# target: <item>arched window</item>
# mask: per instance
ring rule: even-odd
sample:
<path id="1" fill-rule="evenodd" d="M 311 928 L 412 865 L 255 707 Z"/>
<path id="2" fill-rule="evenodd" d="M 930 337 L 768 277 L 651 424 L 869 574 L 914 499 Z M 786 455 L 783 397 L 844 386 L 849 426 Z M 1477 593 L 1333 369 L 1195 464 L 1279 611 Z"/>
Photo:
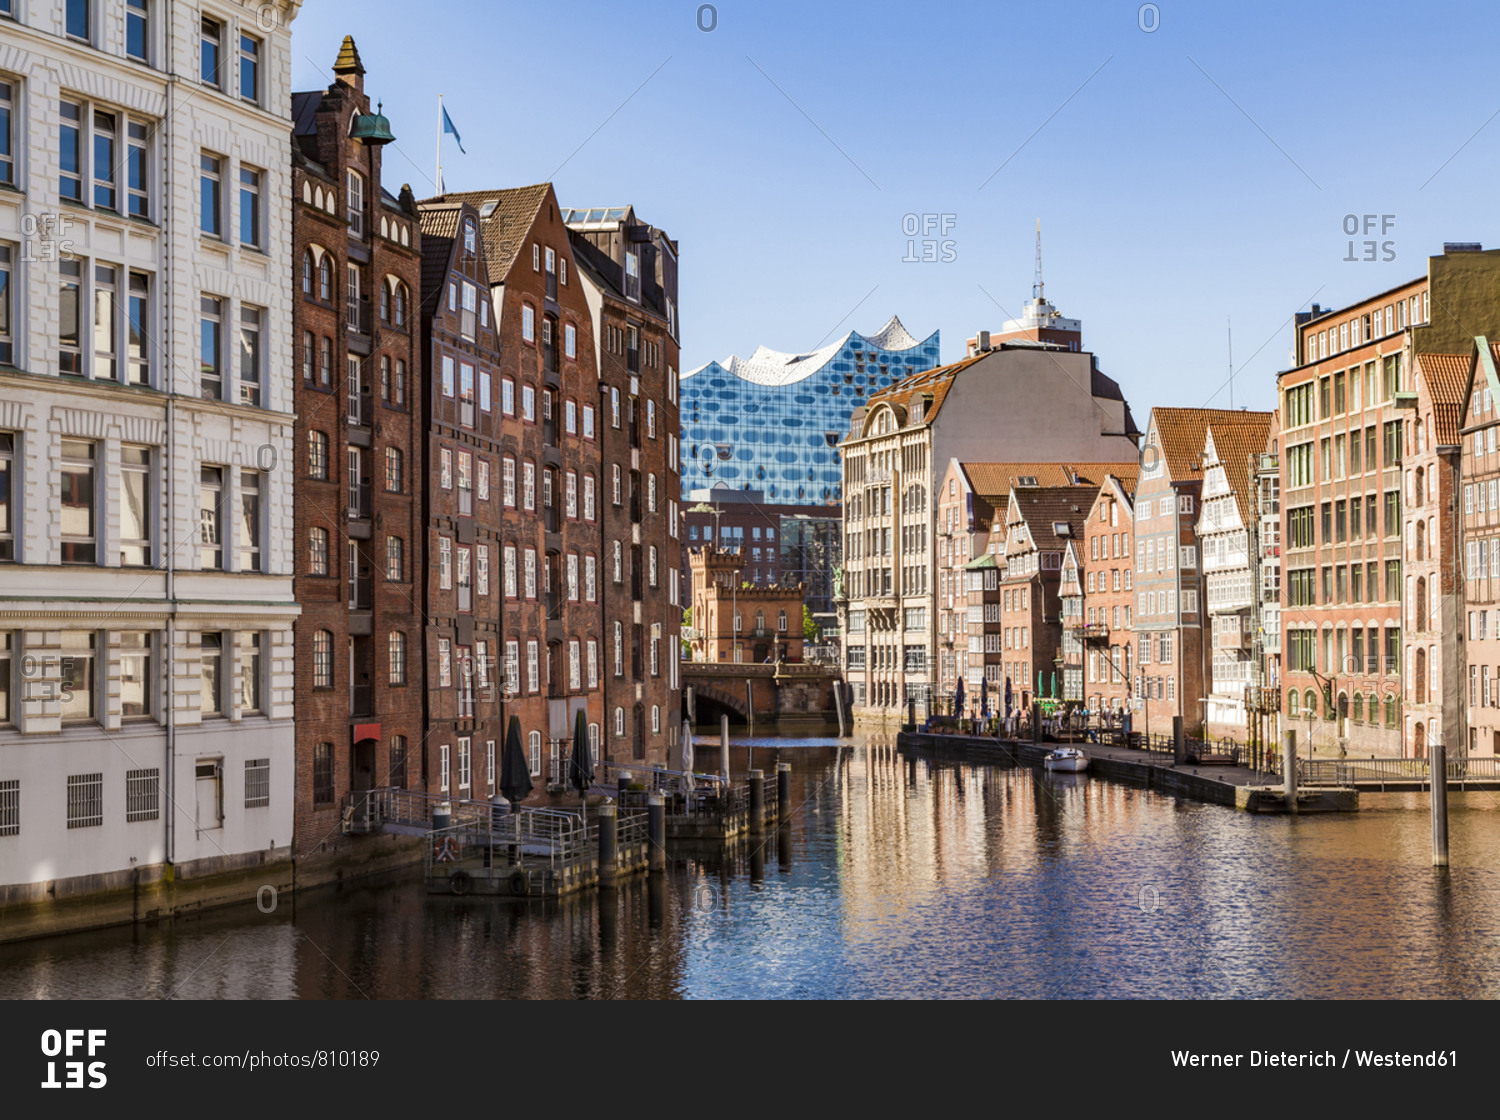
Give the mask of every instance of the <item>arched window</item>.
<path id="1" fill-rule="evenodd" d="M 1309 688 L 1305 691 L 1304 700 L 1304 715 L 1308 718 L 1314 718 L 1318 713 L 1318 706 L 1317 695 L 1314 690 Z"/>
<path id="2" fill-rule="evenodd" d="M 1414 684 L 1413 693 L 1416 703 L 1427 703 L 1427 653 L 1425 648 L 1417 647 L 1414 663 Z"/>
<path id="3" fill-rule="evenodd" d="M 1347 721 L 1350 713 L 1349 698 L 1347 693 L 1340 692 L 1338 696 L 1338 714 L 1343 721 Z"/>
<path id="4" fill-rule="evenodd" d="M 1364 717 L 1364 699 L 1362 694 L 1356 693 L 1353 698 L 1351 714 L 1351 718 L 1354 723 L 1359 724 L 1363 723 Z"/>
<path id="5" fill-rule="evenodd" d="M 318 263 L 319 271 L 319 298 L 326 302 L 331 302 L 333 298 L 333 272 L 332 259 L 329 254 L 322 254 Z"/>
<path id="6" fill-rule="evenodd" d="M 309 528 L 309 571 L 311 575 L 324 576 L 328 575 L 330 566 L 329 545 L 329 534 L 326 528 L 319 526 L 314 526 Z"/>
<path id="7" fill-rule="evenodd" d="M 1419 466 L 1415 472 L 1414 502 L 1417 506 L 1421 506 L 1424 502 L 1425 498 L 1425 472 L 1423 467 Z M 1420 432 L 1420 420 L 1419 423 L 1419 430 Z"/>
<path id="8" fill-rule="evenodd" d="M 379 312 L 381 321 L 387 323 L 391 322 L 391 287 L 389 283 L 381 284 L 380 297 L 380 307 Z"/>
<path id="9" fill-rule="evenodd" d="M 1425 578 L 1419 577 L 1416 581 L 1416 588 L 1414 596 L 1415 628 L 1418 632 L 1426 632 L 1428 625 L 1427 588 Z M 1420 547 L 1422 522 L 1418 522 L 1419 531 L 1418 538 Z"/>
<path id="10" fill-rule="evenodd" d="M 659 705 L 652 704 L 651 713 L 652 733 L 659 734 L 661 730 L 661 710 Z"/>
<path id="11" fill-rule="evenodd" d="M 757 610 L 755 618 L 755 630 L 759 632 L 765 630 L 765 616 L 763 610 Z"/>
<path id="12" fill-rule="evenodd" d="M 1417 722 L 1414 726 L 1413 731 L 1412 752 L 1414 758 L 1426 758 L 1426 731 L 1423 723 Z"/>
<path id="13" fill-rule="evenodd" d="M 623 737 L 625 729 L 625 719 L 623 706 L 615 708 L 615 733 L 616 737 Z"/>
<path id="14" fill-rule="evenodd" d="M 1415 559 L 1422 560 L 1426 558 L 1426 524 L 1424 519 L 1418 519 L 1416 523 L 1416 550 Z"/>
<path id="15" fill-rule="evenodd" d="M 788 618 L 786 610 L 781 610 L 778 615 L 778 630 L 785 633 L 788 629 Z"/>
<path id="16" fill-rule="evenodd" d="M 1290 718 L 1296 718 L 1300 713 L 1300 693 L 1294 689 L 1288 692 L 1287 699 L 1287 713 Z"/>
<path id="17" fill-rule="evenodd" d="M 394 321 L 396 326 L 401 327 L 405 326 L 406 322 L 408 299 L 408 290 L 406 284 L 398 282 L 395 286 L 394 293 Z"/>
<path id="18" fill-rule="evenodd" d="M 314 267 L 314 257 L 310 248 L 304 251 L 302 274 L 302 290 L 304 295 L 310 297 L 313 293 Z"/>
<path id="19" fill-rule="evenodd" d="M 528 735 L 528 758 L 530 774 L 535 777 L 541 773 L 541 732 L 532 730 Z"/>
<path id="20" fill-rule="evenodd" d="M 1398 702 L 1396 696 L 1392 694 L 1388 694 L 1385 698 L 1384 703 L 1385 724 L 1387 728 L 1396 727 L 1398 716 Z"/>
<path id="21" fill-rule="evenodd" d="M 389 681 L 390 685 L 404 685 L 406 681 L 406 649 L 405 634 L 399 631 L 392 631 L 389 635 L 388 643 Z"/>
<path id="22" fill-rule="evenodd" d="M 319 630 L 314 633 L 313 648 L 313 684 L 315 688 L 333 688 L 333 654 L 332 650 L 333 636 L 331 632 L 326 630 Z"/>

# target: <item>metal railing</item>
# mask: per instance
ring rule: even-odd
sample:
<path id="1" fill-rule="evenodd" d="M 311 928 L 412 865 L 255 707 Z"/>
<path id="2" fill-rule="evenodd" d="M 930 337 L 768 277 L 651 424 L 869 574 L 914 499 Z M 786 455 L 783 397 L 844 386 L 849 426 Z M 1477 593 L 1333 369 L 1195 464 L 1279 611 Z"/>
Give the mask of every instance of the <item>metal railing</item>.
<path id="1" fill-rule="evenodd" d="M 1298 783 L 1304 785 L 1347 785 L 1364 782 L 1430 782 L 1431 764 L 1429 759 L 1402 758 L 1329 759 L 1298 759 Z M 1469 780 L 1491 782 L 1500 781 L 1500 759 L 1492 757 L 1448 759 L 1447 768 L 1448 781 Z"/>

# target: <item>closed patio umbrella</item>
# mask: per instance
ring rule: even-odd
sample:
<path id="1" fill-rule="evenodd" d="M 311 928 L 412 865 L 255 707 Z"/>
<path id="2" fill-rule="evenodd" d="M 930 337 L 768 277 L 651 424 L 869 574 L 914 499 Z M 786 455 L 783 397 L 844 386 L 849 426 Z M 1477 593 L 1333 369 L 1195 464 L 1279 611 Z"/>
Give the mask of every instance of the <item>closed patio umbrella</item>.
<path id="1" fill-rule="evenodd" d="M 1007 718 L 1012 714 L 1013 700 L 1013 692 L 1011 679 L 1008 675 L 1005 680 L 1004 689 L 1004 700 L 1005 714 Z"/>
<path id="2" fill-rule="evenodd" d="M 572 747 L 569 764 L 569 784 L 579 792 L 581 805 L 585 804 L 587 795 L 594 779 L 594 767 L 590 748 L 586 712 L 581 708 L 576 711 Z"/>
<path id="3" fill-rule="evenodd" d="M 981 718 L 987 718 L 989 714 L 988 701 L 988 678 L 984 677 L 981 681 L 980 704 L 980 714 Z"/>
<path id="4" fill-rule="evenodd" d="M 500 790 L 516 810 L 532 791 L 533 785 L 529 765 L 522 744 L 520 721 L 516 715 L 511 715 L 506 735 L 500 778 Z"/>
<path id="5" fill-rule="evenodd" d="M 962 717 L 965 701 L 964 686 L 962 677 L 959 677 L 957 683 L 954 695 L 954 716 Z"/>

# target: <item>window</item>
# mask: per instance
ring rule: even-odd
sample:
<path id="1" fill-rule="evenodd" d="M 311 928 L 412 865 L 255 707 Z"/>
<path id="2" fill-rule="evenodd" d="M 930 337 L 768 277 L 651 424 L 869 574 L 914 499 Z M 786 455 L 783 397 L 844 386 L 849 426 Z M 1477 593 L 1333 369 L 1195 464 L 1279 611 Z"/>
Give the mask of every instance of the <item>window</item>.
<path id="1" fill-rule="evenodd" d="M 586 644 L 587 648 L 587 674 L 588 688 L 593 689 L 598 687 L 597 641 L 593 639 L 588 639 Z M 596 737 L 597 725 L 591 725 L 591 737 Z"/>
<path id="2" fill-rule="evenodd" d="M 564 329 L 564 346 L 566 358 L 576 358 L 576 327 L 571 323 L 566 323 Z M 586 435 L 592 433 L 585 431 Z"/>
<path id="3" fill-rule="evenodd" d="M 437 644 L 438 656 L 438 683 L 440 687 L 451 687 L 452 681 L 450 643 L 448 638 L 440 637 Z"/>
<path id="4" fill-rule="evenodd" d="M 240 341 L 239 400 L 241 404 L 258 407 L 262 404 L 261 385 L 262 348 L 261 343 L 261 310 L 249 307 L 241 307 Z"/>
<path id="5" fill-rule="evenodd" d="M 529 422 L 535 422 L 535 392 L 533 387 L 522 385 L 522 418 Z"/>
<path id="6" fill-rule="evenodd" d="M 564 402 L 565 433 L 570 434 L 577 434 L 577 410 L 576 403 L 570 399 Z"/>
<path id="7" fill-rule="evenodd" d="M 476 590 L 478 595 L 485 596 L 489 594 L 489 546 L 481 543 L 478 547 L 475 559 Z"/>
<path id="8" fill-rule="evenodd" d="M 403 488 L 403 452 L 398 448 L 387 446 L 385 454 L 385 487 L 388 492 L 400 493 Z"/>
<path id="9" fill-rule="evenodd" d="M 541 732 L 532 730 L 528 735 L 528 757 L 531 776 L 538 776 L 541 772 Z"/>
<path id="10" fill-rule="evenodd" d="M 333 633 L 326 630 L 316 630 L 313 637 L 313 687 L 317 689 L 331 689 L 334 685 L 333 656 Z"/>
<path id="11" fill-rule="evenodd" d="M 256 632 L 238 634 L 238 651 L 240 694 L 240 709 L 243 714 L 259 714 L 262 710 L 262 635 Z"/>
<path id="12" fill-rule="evenodd" d="M 401 538 L 394 536 L 386 536 L 386 577 L 389 582 L 404 582 L 404 543 Z"/>
<path id="13" fill-rule="evenodd" d="M 529 548 L 525 550 L 524 565 L 524 590 L 526 599 L 536 599 L 536 553 L 534 549 Z"/>
<path id="14" fill-rule="evenodd" d="M 261 42 L 250 35 L 240 34 L 240 94 L 243 99 L 255 102 L 259 100 L 259 75 L 261 52 Z"/>
<path id="15" fill-rule="evenodd" d="M 126 775 L 126 822 L 130 823 L 159 819 L 160 795 L 159 768 L 127 770 Z"/>
<path id="16" fill-rule="evenodd" d="M 203 152 L 200 156 L 200 232 L 215 237 L 222 237 L 221 217 L 222 213 L 222 159 Z"/>
<path id="17" fill-rule="evenodd" d="M 223 714 L 222 662 L 224 650 L 224 634 L 219 632 L 202 632 L 200 636 L 200 710 L 204 716 L 218 716 Z M 325 630 L 318 634 L 328 634 Z"/>
<path id="18" fill-rule="evenodd" d="M 650 438 L 656 438 L 656 412 L 655 401 L 648 398 L 646 402 L 647 433 Z"/>
<path id="19" fill-rule="evenodd" d="M 260 201 L 261 189 L 261 172 L 252 168 L 242 166 L 239 173 L 240 185 L 239 203 L 240 207 L 240 244 L 258 249 L 262 247 Z"/>
<path id="20" fill-rule="evenodd" d="M 67 777 L 67 828 L 73 828 L 101 826 L 103 822 L 103 773 L 78 774 Z M 70 2 L 70 15 L 73 6 Z"/>
<path id="21" fill-rule="evenodd" d="M 61 261 L 58 266 L 60 275 L 59 284 L 59 372 L 65 374 L 83 375 L 82 338 L 82 267 L 78 259 Z"/>
<path id="22" fill-rule="evenodd" d="M 522 493 L 524 510 L 535 510 L 535 469 L 534 464 L 528 462 L 523 464 L 523 486 Z"/>
<path id="23" fill-rule="evenodd" d="M 89 41 L 90 37 L 90 0 L 66 0 L 65 17 L 65 31 L 68 37 Z"/>
<path id="24" fill-rule="evenodd" d="M 334 771 L 334 748 L 332 743 L 324 742 L 315 745 L 313 760 L 313 799 L 315 804 L 332 804 L 335 798 Z"/>
<path id="25" fill-rule="evenodd" d="M 151 536 L 154 520 L 150 468 L 150 448 L 124 445 L 121 449 L 120 558 L 121 566 L 150 566 L 152 562 Z M 0 498 L 0 510 L 4 499 Z M 0 524 L 4 514 L 0 513 Z"/>
<path id="26" fill-rule="evenodd" d="M 222 468 L 205 466 L 200 471 L 200 569 L 219 569 L 223 568 L 222 525 L 223 475 Z"/>
<path id="27" fill-rule="evenodd" d="M 240 491 L 241 507 L 241 516 L 239 550 L 239 572 L 256 572 L 261 570 L 261 508 L 262 504 L 261 487 L 261 472 L 247 469 L 241 471 Z"/>
<path id="28" fill-rule="evenodd" d="M 365 179 L 360 173 L 349 168 L 346 173 L 346 192 L 347 222 L 353 236 L 363 238 L 364 232 Z"/>
<path id="29" fill-rule="evenodd" d="M 585 557 L 585 597 L 587 601 L 592 602 L 596 601 L 596 558 L 590 554 Z"/>
<path id="30" fill-rule="evenodd" d="M 522 312 L 522 337 L 524 341 L 531 342 L 535 340 L 535 317 L 533 308 L 528 305 L 523 305 Z"/>
<path id="31" fill-rule="evenodd" d="M 502 412 L 506 415 L 515 415 L 515 405 L 514 382 L 509 378 L 503 378 L 501 382 L 501 398 Z"/>
<path id="32" fill-rule="evenodd" d="M 218 21 L 205 17 L 201 21 L 201 36 L 200 77 L 203 82 L 214 87 L 222 88 L 223 84 L 220 75 L 220 54 L 223 37 L 222 25 Z"/>
<path id="33" fill-rule="evenodd" d="M 452 589 L 452 540 L 447 537 L 439 537 L 439 563 L 440 589 Z"/>
<path id="34" fill-rule="evenodd" d="M 308 477 L 319 480 L 327 480 L 329 476 L 329 439 L 326 433 L 311 430 L 308 434 Z"/>
<path id="35" fill-rule="evenodd" d="M 245 763 L 245 808 L 269 807 L 270 802 L 270 760 L 266 759 L 247 759 Z"/>
<path id="36" fill-rule="evenodd" d="M 95 486 L 96 482 L 95 445 L 87 441 L 63 439 L 61 445 L 60 483 L 61 523 L 61 562 L 67 563 L 93 564 L 97 562 Z"/>
<path id="37" fill-rule="evenodd" d="M 223 301 L 217 297 L 203 296 L 200 301 L 200 353 L 199 392 L 202 399 L 223 400 Z"/>
<path id="38" fill-rule="evenodd" d="M 591 521 L 595 520 L 595 490 L 594 479 L 592 475 L 585 475 L 583 479 L 583 507 L 585 520 Z"/>
<path id="39" fill-rule="evenodd" d="M 309 528 L 309 574 L 316 576 L 328 576 L 330 567 L 329 532 L 325 527 L 314 526 Z"/>

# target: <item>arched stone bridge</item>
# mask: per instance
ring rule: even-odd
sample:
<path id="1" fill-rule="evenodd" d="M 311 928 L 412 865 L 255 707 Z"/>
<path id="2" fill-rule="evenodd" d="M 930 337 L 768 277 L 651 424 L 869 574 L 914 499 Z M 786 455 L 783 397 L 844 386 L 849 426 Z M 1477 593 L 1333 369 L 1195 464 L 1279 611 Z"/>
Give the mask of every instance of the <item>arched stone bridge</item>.
<path id="1" fill-rule="evenodd" d="M 731 724 L 743 730 L 816 732 L 839 726 L 834 687 L 843 685 L 839 669 L 827 666 L 792 662 L 765 664 L 688 662 L 681 663 L 682 692 L 685 706 L 691 693 L 696 725 L 717 728 L 721 714 L 729 714 Z"/>

